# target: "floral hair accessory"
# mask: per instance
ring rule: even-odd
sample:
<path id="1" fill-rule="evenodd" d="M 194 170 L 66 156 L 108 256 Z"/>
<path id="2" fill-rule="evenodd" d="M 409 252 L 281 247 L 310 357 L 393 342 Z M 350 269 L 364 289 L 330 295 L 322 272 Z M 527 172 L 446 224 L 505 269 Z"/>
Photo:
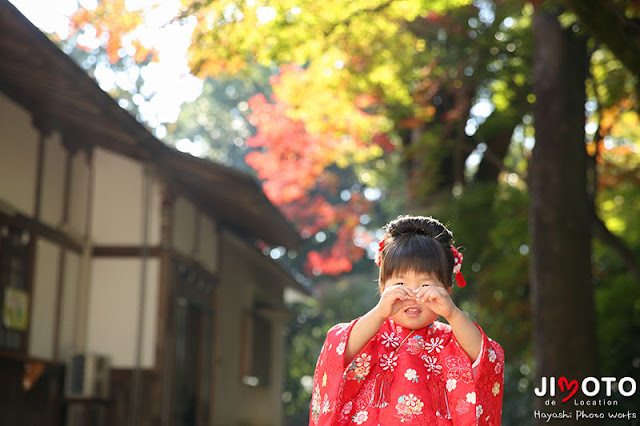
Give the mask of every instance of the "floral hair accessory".
<path id="1" fill-rule="evenodd" d="M 453 245 L 450 248 L 454 258 L 454 266 L 453 271 L 455 274 L 455 278 L 457 283 L 459 287 L 466 287 L 466 282 L 461 272 L 461 268 L 463 256 Z"/>
<path id="2" fill-rule="evenodd" d="M 384 237 L 379 243 L 379 248 L 376 260 L 377 265 L 380 266 L 381 264 L 382 251 L 383 251 L 385 244 L 385 242 Z"/>

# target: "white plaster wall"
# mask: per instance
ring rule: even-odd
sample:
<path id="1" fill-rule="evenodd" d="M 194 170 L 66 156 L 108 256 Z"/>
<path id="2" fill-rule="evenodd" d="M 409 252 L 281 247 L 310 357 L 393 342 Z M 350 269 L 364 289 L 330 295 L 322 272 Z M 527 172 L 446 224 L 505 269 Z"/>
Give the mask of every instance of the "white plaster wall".
<path id="1" fill-rule="evenodd" d="M 223 262 L 220 289 L 217 320 L 216 326 L 217 330 L 216 352 L 217 354 L 215 404 L 214 408 L 215 418 L 215 424 L 240 424 L 238 417 L 247 415 L 249 410 L 243 410 L 241 406 L 255 407 L 253 398 L 245 399 L 248 389 L 243 389 L 240 375 L 241 371 L 240 360 L 242 344 L 242 338 L 243 314 L 252 307 L 253 295 L 253 287 L 246 282 L 251 278 L 246 268 L 237 269 L 228 264 L 228 257 L 225 251 Z"/>
<path id="2" fill-rule="evenodd" d="M 84 235 L 86 229 L 87 219 L 87 201 L 89 196 L 90 182 L 90 169 L 91 165 L 88 156 L 83 150 L 75 154 L 72 159 L 71 174 L 70 202 L 68 224 L 70 228 L 77 234 Z"/>
<path id="3" fill-rule="evenodd" d="M 37 130 L 33 128 L 31 116 L 24 109 L 0 92 L 0 202 L 8 203 L 21 212 L 29 216 L 33 216 L 36 185 L 37 150 L 39 137 Z"/>
<path id="4" fill-rule="evenodd" d="M 57 291 L 58 267 L 60 248 L 56 245 L 44 239 L 37 239 L 36 244 L 36 252 L 32 298 L 32 311 L 29 338 L 29 347 L 28 352 L 30 356 L 51 361 L 54 357 L 53 346 L 55 319 L 55 312 Z"/>
<path id="5" fill-rule="evenodd" d="M 76 320 L 77 302 L 77 293 L 80 263 L 80 256 L 73 252 L 67 251 L 65 255 L 65 269 L 62 292 L 61 317 L 59 335 L 58 359 L 65 362 L 70 356 L 76 352 L 75 343 Z"/>
<path id="6" fill-rule="evenodd" d="M 87 351 L 111 356 L 112 366 L 116 368 L 131 368 L 135 366 L 135 351 L 137 340 L 139 298 L 142 261 L 138 259 L 120 258 L 93 258 L 92 263 L 89 296 L 88 332 Z M 147 266 L 147 280 L 142 351 L 142 367 L 151 369 L 155 364 L 155 346 L 157 338 L 158 286 L 160 261 L 156 259 L 149 259 Z"/>
<path id="7" fill-rule="evenodd" d="M 112 153 L 103 149 L 96 149 L 94 158 L 95 172 L 93 200 L 94 199 L 92 227 L 93 240 L 95 245 L 142 245 L 143 182 L 144 164 L 120 155 Z M 152 191 L 156 193 L 150 197 L 150 219 L 156 223 L 150 222 L 148 243 L 152 245 L 158 244 L 160 239 L 159 219 L 160 199 L 160 185 L 151 185 Z"/>
<path id="8" fill-rule="evenodd" d="M 175 199 L 173 208 L 174 218 L 172 233 L 172 246 L 178 251 L 183 254 L 191 257 L 194 253 L 195 245 L 196 207 L 190 201 L 183 197 L 179 196 Z"/>
<path id="9" fill-rule="evenodd" d="M 218 238 L 216 224 L 208 216 L 201 214 L 200 217 L 200 227 L 199 246 L 197 255 L 197 259 L 203 266 L 206 269 L 213 273 L 218 272 Z"/>
<path id="10" fill-rule="evenodd" d="M 44 160 L 40 219 L 44 222 L 53 227 L 57 227 L 61 225 L 63 212 L 64 190 L 64 179 L 66 163 L 66 151 L 61 142 L 61 138 L 59 133 L 56 132 L 46 140 L 44 146 Z"/>
<path id="11" fill-rule="evenodd" d="M 260 287 L 264 286 L 263 280 L 268 277 L 261 277 L 260 283 L 252 265 L 247 263 L 247 259 L 241 252 L 235 251 L 223 238 L 223 252 L 221 269 L 220 302 L 218 306 L 217 325 L 218 340 L 215 344 L 220 345 L 217 349 L 216 380 L 215 423 L 227 425 L 245 424 L 255 426 L 273 426 L 282 424 L 282 404 L 281 399 L 284 362 L 284 344 L 282 323 L 272 322 L 272 359 L 271 382 L 268 387 L 253 387 L 242 384 L 240 376 L 240 353 L 242 345 L 242 317 L 244 313 L 253 308 L 255 299 L 261 291 Z M 244 409 L 251 406 L 250 410 Z"/>

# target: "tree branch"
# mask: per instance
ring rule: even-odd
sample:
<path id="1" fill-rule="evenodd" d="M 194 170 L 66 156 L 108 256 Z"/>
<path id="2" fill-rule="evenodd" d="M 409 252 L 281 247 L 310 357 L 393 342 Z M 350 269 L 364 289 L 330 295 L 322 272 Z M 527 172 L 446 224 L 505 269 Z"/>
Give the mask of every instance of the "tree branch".
<path id="1" fill-rule="evenodd" d="M 389 0 L 373 8 L 360 9 L 356 11 L 343 20 L 333 24 L 327 29 L 324 32 L 325 37 L 331 35 L 339 25 L 344 25 L 348 27 L 353 19 L 358 16 L 362 14 L 369 13 L 374 13 L 381 12 L 392 4 L 395 0 Z"/>
<path id="2" fill-rule="evenodd" d="M 640 283 L 640 264 L 637 263 L 635 254 L 633 252 L 622 239 L 609 231 L 605 224 L 596 214 L 595 210 L 591 209 L 590 213 L 592 218 L 592 229 L 596 237 L 615 251 L 623 261 L 628 270 L 634 277 L 637 282 Z"/>
<path id="3" fill-rule="evenodd" d="M 640 20 L 626 17 L 624 8 L 610 0 L 564 0 L 563 3 L 578 16 L 580 20 L 596 39 L 605 44 L 622 63 L 636 76 L 640 76 Z"/>
<path id="4" fill-rule="evenodd" d="M 487 145 L 487 149 L 483 152 L 483 156 L 480 164 L 484 161 L 489 163 L 498 170 L 498 174 L 495 177 L 497 178 L 500 172 L 502 171 L 515 174 L 521 180 L 528 184 L 529 180 L 527 175 L 524 176 L 515 169 L 504 164 L 504 156 L 500 156 L 495 154 Z M 473 136 L 467 136 L 465 140 L 465 147 L 471 152 L 477 147 L 480 142 L 476 140 Z M 490 180 L 485 179 L 486 182 Z"/>

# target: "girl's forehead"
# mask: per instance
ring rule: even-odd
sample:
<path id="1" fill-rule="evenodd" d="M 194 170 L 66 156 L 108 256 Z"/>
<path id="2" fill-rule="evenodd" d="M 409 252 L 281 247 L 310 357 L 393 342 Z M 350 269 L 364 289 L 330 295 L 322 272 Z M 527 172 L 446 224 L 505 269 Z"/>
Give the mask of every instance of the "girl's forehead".
<path id="1" fill-rule="evenodd" d="M 393 271 L 390 277 L 392 279 L 404 278 L 427 279 L 433 279 L 438 280 L 437 276 L 434 272 L 428 271 L 403 270 L 402 270 Z"/>

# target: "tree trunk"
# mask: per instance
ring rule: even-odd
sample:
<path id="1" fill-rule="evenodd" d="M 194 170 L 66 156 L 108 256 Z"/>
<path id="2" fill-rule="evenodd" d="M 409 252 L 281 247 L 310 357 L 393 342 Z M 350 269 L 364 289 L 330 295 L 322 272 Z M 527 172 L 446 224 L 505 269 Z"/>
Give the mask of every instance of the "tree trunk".
<path id="1" fill-rule="evenodd" d="M 581 385 L 583 377 L 597 376 L 597 354 L 593 292 L 590 261 L 591 245 L 589 206 L 587 192 L 584 129 L 585 80 L 588 65 L 585 40 L 576 38 L 571 29 L 563 30 L 555 16 L 539 9 L 533 22 L 534 42 L 535 142 L 530 167 L 530 185 L 531 195 L 530 218 L 531 237 L 533 246 L 531 276 L 534 311 L 534 323 L 537 387 L 541 385 L 541 378 L 555 377 L 556 398 L 534 396 L 537 411 L 545 413 L 571 413 L 573 417 L 561 423 L 577 424 L 576 411 L 584 407 L 575 407 L 574 402 L 585 398 L 580 390 L 567 402 L 561 402 L 569 393 L 558 388 L 558 378 L 565 376 L 569 382 L 575 379 Z M 556 400 L 556 406 L 544 405 L 546 399 Z M 546 419 L 537 418 L 538 424 L 547 424 Z"/>

